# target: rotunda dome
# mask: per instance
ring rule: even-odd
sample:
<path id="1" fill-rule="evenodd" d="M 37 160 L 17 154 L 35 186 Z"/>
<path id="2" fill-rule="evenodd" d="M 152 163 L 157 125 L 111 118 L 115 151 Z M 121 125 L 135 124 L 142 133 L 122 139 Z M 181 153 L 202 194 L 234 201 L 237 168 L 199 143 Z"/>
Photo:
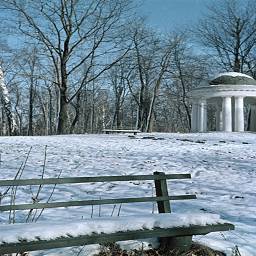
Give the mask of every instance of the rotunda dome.
<path id="1" fill-rule="evenodd" d="M 237 72 L 225 72 L 227 73 L 222 73 L 217 75 L 214 79 L 209 82 L 210 85 L 256 85 L 256 80 L 254 80 L 251 76 L 247 75 Z"/>

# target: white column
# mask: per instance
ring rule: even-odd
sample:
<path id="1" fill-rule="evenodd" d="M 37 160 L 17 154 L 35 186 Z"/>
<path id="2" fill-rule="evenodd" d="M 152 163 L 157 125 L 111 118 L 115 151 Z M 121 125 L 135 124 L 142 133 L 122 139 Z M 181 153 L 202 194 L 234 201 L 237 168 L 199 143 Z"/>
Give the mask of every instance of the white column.
<path id="1" fill-rule="evenodd" d="M 235 97 L 235 131 L 238 132 L 243 132 L 244 130 L 244 102 L 243 97 Z"/>
<path id="2" fill-rule="evenodd" d="M 216 131 L 222 131 L 223 129 L 222 115 L 222 111 L 220 107 L 217 107 L 216 114 L 215 112 L 216 116 Z"/>
<path id="3" fill-rule="evenodd" d="M 232 131 L 235 131 L 235 99 L 233 98 L 231 98 L 231 102 L 232 114 Z"/>
<path id="4" fill-rule="evenodd" d="M 201 132 L 206 132 L 207 130 L 207 104 L 205 99 L 201 99 L 199 102 L 199 120 L 198 125 L 199 123 L 198 131 Z"/>
<path id="5" fill-rule="evenodd" d="M 199 121 L 198 110 L 198 101 L 193 101 L 192 106 L 192 114 L 191 127 L 191 131 L 194 132 L 198 132 L 198 125 Z"/>
<path id="6" fill-rule="evenodd" d="M 223 131 L 228 132 L 232 132 L 232 112 L 231 97 L 225 97 L 223 98 L 222 109 L 223 115 L 222 120 L 223 118 Z"/>
<path id="7" fill-rule="evenodd" d="M 207 127 L 208 129 L 207 124 L 208 119 L 207 114 L 207 102 L 205 99 L 204 104 L 204 123 L 203 124 L 204 132 L 207 132 Z"/>

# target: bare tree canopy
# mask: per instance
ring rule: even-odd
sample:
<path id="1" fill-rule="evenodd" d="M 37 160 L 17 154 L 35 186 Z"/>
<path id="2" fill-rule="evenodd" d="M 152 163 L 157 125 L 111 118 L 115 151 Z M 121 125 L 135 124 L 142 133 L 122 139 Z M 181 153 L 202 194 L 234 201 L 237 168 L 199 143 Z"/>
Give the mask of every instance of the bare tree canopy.
<path id="1" fill-rule="evenodd" d="M 201 20 L 199 24 L 195 29 L 196 34 L 206 48 L 211 49 L 213 54 L 216 56 L 216 60 L 222 68 L 228 71 L 232 70 L 238 72 L 253 72 L 255 68 L 255 60 L 254 62 L 255 55 L 256 33 L 256 14 L 255 10 L 256 4 L 256 0 L 246 0 L 242 1 L 236 0 L 221 0 L 223 1 L 214 2 L 214 5 L 208 7 L 208 13 Z"/>
<path id="2" fill-rule="evenodd" d="M 40 44 L 45 54 L 50 58 L 55 74 L 55 83 L 59 90 L 59 114 L 57 126 L 57 133 L 66 133 L 68 130 L 67 124 L 68 120 L 68 113 L 67 109 L 68 105 L 77 95 L 84 85 L 98 77 L 121 59 L 130 48 L 123 41 L 125 24 L 124 20 L 129 21 L 125 15 L 129 14 L 130 1 L 124 0 L 92 0 L 88 1 L 74 0 L 33 1 L 3 0 L 3 4 L 10 12 L 14 12 L 17 16 L 20 31 L 31 40 Z M 83 71 L 83 79 L 77 79 L 75 75 L 82 69 Z"/>

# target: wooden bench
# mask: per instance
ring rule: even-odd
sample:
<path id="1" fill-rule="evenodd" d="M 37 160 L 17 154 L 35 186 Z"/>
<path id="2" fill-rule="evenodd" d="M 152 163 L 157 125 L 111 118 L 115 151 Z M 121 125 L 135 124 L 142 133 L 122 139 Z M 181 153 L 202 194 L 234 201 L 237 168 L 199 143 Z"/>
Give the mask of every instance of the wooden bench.
<path id="1" fill-rule="evenodd" d="M 168 245 L 169 248 L 180 248 L 185 251 L 190 247 L 192 239 L 192 235 L 200 235 L 218 231 L 234 230 L 234 225 L 222 221 L 215 223 L 199 225 L 196 222 L 188 225 L 175 224 L 177 218 L 178 221 L 179 214 L 171 213 L 170 200 L 184 200 L 195 199 L 197 196 L 188 194 L 182 195 L 168 195 L 167 180 L 186 179 L 191 179 L 190 174 L 167 174 L 155 171 L 153 175 L 138 175 L 116 176 L 83 177 L 63 178 L 31 179 L 7 180 L 0 180 L 0 186 L 23 186 L 53 184 L 64 184 L 100 182 L 144 181 L 149 180 L 154 181 L 156 195 L 149 197 L 123 198 L 92 200 L 67 201 L 39 203 L 8 205 L 0 205 L 0 211 L 40 209 L 63 207 L 81 206 L 111 204 L 119 204 L 149 202 L 157 202 L 158 210 L 159 214 L 151 214 L 149 218 L 146 214 L 145 221 L 150 220 L 156 218 L 156 223 L 166 221 L 166 225 L 162 226 L 152 226 L 152 228 L 139 227 L 134 229 L 132 223 L 129 224 L 129 217 L 115 217 L 106 221 L 121 222 L 117 225 L 121 225 L 124 218 L 132 229 L 122 230 L 117 230 L 109 232 L 105 232 L 101 230 L 94 230 L 90 234 L 86 233 L 87 223 L 96 225 L 100 218 L 85 220 L 81 220 L 81 224 L 84 230 L 76 235 L 74 231 L 76 223 L 67 224 L 66 229 L 73 228 L 68 232 L 64 232 L 56 235 L 56 237 L 49 239 L 45 239 L 42 234 L 43 229 L 55 230 L 56 226 L 53 222 L 43 225 L 44 222 L 39 223 L 13 224 L 2 224 L 0 231 L 0 254 L 7 253 L 14 253 L 65 247 L 78 246 L 89 244 L 106 243 L 127 240 L 132 240 L 155 237 L 159 237 L 162 246 Z M 18 238 L 12 238 L 10 234 L 4 234 L 7 229 L 12 234 Z M 143 215 L 137 217 L 143 219 Z M 28 240 L 26 233 L 30 237 Z M 4 240 L 7 235 L 7 241 Z"/>
<path id="2" fill-rule="evenodd" d="M 135 136 L 136 134 L 142 132 L 139 130 L 133 130 L 117 129 L 104 129 L 103 132 L 104 133 L 108 134 L 113 133 L 133 133 Z"/>

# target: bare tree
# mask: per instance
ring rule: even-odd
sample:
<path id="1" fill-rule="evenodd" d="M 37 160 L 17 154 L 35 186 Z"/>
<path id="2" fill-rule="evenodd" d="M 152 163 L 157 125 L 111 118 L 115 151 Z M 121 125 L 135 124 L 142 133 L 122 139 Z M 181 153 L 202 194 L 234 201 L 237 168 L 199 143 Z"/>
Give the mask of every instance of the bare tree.
<path id="1" fill-rule="evenodd" d="M 138 104 L 137 116 L 136 127 L 138 129 L 144 129 L 146 123 L 142 120 L 144 119 L 145 121 L 145 115 L 147 115 L 147 109 L 149 100 L 148 97 L 148 79 L 147 74 L 145 71 L 149 69 L 147 65 L 151 65 L 152 62 L 148 54 L 149 59 L 146 58 L 144 48 L 147 49 L 146 45 L 147 46 L 151 45 L 152 41 L 152 37 L 151 37 L 143 26 L 144 25 L 139 25 L 141 26 L 136 27 L 134 32 L 133 39 L 135 47 L 135 53 L 136 67 L 140 84 L 140 87 L 137 99 L 136 99 L 135 94 L 131 91 Z M 151 55 L 153 58 L 153 54 L 151 51 Z M 144 51 L 144 54 L 142 54 L 142 51 Z M 129 86 L 130 90 L 131 90 L 131 86 Z"/>
<path id="2" fill-rule="evenodd" d="M 77 95 L 85 84 L 90 82 L 97 78 L 123 57 L 130 48 L 124 42 L 120 48 L 120 37 L 122 40 L 123 30 L 123 21 L 122 17 L 128 12 L 130 4 L 129 0 L 92 0 L 86 1 L 76 0 L 69 0 L 37 1 L 29 0 L 25 2 L 21 2 L 17 0 L 2 0 L 5 7 L 12 12 L 16 12 L 19 23 L 19 28 L 23 35 L 40 44 L 44 47 L 45 52 L 51 60 L 57 76 L 56 85 L 59 90 L 59 111 L 57 129 L 57 133 L 68 133 L 68 105 Z M 86 67 L 82 81 L 76 85 L 76 88 L 70 96 L 71 83 L 78 71 L 82 67 Z"/>
<path id="3" fill-rule="evenodd" d="M 113 91 L 114 105 L 113 115 L 112 126 L 115 126 L 117 129 L 122 128 L 123 122 L 123 108 L 124 102 L 129 91 L 128 92 L 127 79 L 129 82 L 129 77 L 131 73 L 131 56 L 128 56 L 121 61 L 121 62 L 114 66 L 112 68 L 109 73 L 109 77 L 111 86 Z"/>
<path id="4" fill-rule="evenodd" d="M 216 59 L 221 66 L 228 71 L 232 70 L 238 72 L 252 72 L 255 68 L 255 55 L 256 33 L 256 15 L 255 10 L 256 4 L 256 0 L 246 0 L 242 1 L 236 0 L 222 0 L 208 8 L 207 16 L 203 17 L 198 26 L 196 26 L 195 31 L 196 35 L 207 49 L 212 51 L 212 55 L 216 56 Z"/>
<path id="5" fill-rule="evenodd" d="M 36 84 L 38 83 L 39 75 L 38 69 L 40 68 L 39 65 L 38 51 L 35 47 L 31 49 L 33 50 L 27 49 L 22 49 L 22 52 L 18 55 L 16 56 L 16 60 L 15 62 L 17 75 L 22 79 L 25 86 L 26 88 L 28 84 L 28 122 L 27 135 L 32 136 L 33 134 L 33 130 L 34 106 L 35 96 Z M 21 83 L 21 81 L 18 82 Z"/>
<path id="6" fill-rule="evenodd" d="M 198 87 L 203 80 L 207 78 L 208 74 L 208 70 L 209 64 L 206 60 L 205 57 L 198 54 L 193 53 L 193 51 L 189 45 L 187 35 L 186 37 L 184 32 L 176 35 L 176 43 L 173 49 L 173 57 L 171 65 L 170 74 L 171 81 L 172 85 L 170 88 L 172 92 L 176 99 L 176 106 L 181 119 L 183 120 L 183 130 L 191 130 L 191 103 L 189 98 L 188 93 L 193 88 Z"/>
<path id="7" fill-rule="evenodd" d="M 154 31 L 150 30 L 142 23 L 137 23 L 134 27 L 132 32 L 134 45 L 133 57 L 134 63 L 133 71 L 136 77 L 135 82 L 136 86 L 127 80 L 129 89 L 134 99 L 138 106 L 137 111 L 137 117 L 136 128 L 148 132 L 152 131 L 154 116 L 154 107 L 159 94 L 161 85 L 169 68 L 172 57 L 172 50 L 176 41 L 162 38 Z M 134 77 L 130 76 L 133 80 Z"/>
<path id="8" fill-rule="evenodd" d="M 151 132 L 153 128 L 153 113 L 156 100 L 159 95 L 160 90 L 160 86 L 161 86 L 163 81 L 166 77 L 165 76 L 170 68 L 173 54 L 173 51 L 178 41 L 178 37 L 174 37 L 169 40 L 161 45 L 161 50 L 158 54 L 159 60 L 157 71 L 153 80 L 153 90 L 151 98 L 147 120 L 146 130 L 147 132 Z"/>

